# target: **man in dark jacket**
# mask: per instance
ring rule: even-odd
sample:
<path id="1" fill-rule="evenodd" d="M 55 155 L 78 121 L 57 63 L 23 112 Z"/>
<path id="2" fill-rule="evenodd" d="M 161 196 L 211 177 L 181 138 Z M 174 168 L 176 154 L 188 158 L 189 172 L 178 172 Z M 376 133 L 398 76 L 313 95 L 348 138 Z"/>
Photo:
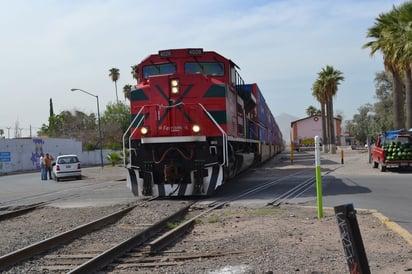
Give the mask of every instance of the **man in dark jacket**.
<path id="1" fill-rule="evenodd" d="M 50 181 L 51 179 L 52 181 L 52 162 L 54 159 L 52 156 L 47 153 L 46 154 L 46 155 L 44 159 L 46 168 L 46 173 L 47 171 L 46 175 L 47 177 L 47 173 L 48 173 Z"/>

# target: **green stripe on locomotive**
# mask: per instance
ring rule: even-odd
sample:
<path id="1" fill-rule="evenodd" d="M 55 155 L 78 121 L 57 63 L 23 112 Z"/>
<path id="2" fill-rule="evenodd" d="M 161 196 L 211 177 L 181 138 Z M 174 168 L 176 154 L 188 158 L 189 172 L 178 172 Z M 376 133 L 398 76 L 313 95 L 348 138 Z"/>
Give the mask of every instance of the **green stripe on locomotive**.
<path id="1" fill-rule="evenodd" d="M 226 95 L 226 86 L 223 84 L 213 84 L 215 85 L 211 85 L 209 89 L 206 92 L 203 97 L 225 97 Z"/>
<path id="2" fill-rule="evenodd" d="M 221 110 L 219 111 L 210 111 L 210 113 L 215 120 L 219 125 L 222 125 L 227 123 L 227 114 L 226 110 Z"/>
<path id="3" fill-rule="evenodd" d="M 144 93 L 142 89 L 135 89 L 131 91 L 131 101 L 142 101 L 149 100 L 149 97 Z"/>

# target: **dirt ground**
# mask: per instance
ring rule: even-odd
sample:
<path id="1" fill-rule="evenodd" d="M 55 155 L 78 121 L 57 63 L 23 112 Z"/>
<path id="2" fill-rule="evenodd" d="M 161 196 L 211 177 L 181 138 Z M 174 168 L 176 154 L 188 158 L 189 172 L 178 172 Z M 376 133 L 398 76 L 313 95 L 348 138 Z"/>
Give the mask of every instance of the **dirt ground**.
<path id="1" fill-rule="evenodd" d="M 218 256 L 185 261 L 182 265 L 171 267 L 160 267 L 155 271 L 161 273 L 212 273 L 348 273 L 349 269 L 346 259 L 336 218 L 333 209 L 324 208 L 324 218 L 317 218 L 317 208 L 294 205 L 283 205 L 279 207 L 263 209 L 237 208 L 228 207 L 203 218 L 183 241 L 179 241 L 174 247 L 168 250 L 168 254 L 214 254 Z M 391 230 L 371 211 L 358 211 L 356 215 L 371 273 L 412 273 L 412 246 L 396 233 Z M 147 269 L 137 273 L 150 273 L 151 269 Z"/>

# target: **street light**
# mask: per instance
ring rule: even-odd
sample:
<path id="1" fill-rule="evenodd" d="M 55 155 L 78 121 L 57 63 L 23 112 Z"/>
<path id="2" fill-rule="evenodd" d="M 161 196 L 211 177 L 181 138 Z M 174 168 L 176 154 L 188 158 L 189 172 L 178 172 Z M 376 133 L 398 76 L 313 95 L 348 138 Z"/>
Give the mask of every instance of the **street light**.
<path id="1" fill-rule="evenodd" d="M 100 149 L 101 169 L 104 165 L 103 162 L 103 158 L 102 141 L 101 123 L 100 118 L 99 101 L 98 95 L 95 95 L 91 93 L 81 89 L 73 88 L 72 87 L 71 91 L 80 91 L 96 98 L 97 102 L 97 106 L 98 122 L 99 137 Z"/>

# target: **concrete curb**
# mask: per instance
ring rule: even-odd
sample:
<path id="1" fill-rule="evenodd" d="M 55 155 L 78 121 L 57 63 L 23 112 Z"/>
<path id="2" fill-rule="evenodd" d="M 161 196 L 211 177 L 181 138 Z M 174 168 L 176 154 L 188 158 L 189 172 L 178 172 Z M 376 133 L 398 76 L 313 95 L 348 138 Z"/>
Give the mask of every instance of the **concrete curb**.
<path id="1" fill-rule="evenodd" d="M 374 211 L 373 213 L 372 211 L 373 216 L 374 216 L 379 219 L 382 223 L 386 225 L 387 228 L 393 231 L 398 234 L 403 238 L 405 239 L 408 244 L 412 246 L 412 235 L 406 230 L 396 223 L 392 221 L 388 218 L 382 214 L 378 212 Z"/>

